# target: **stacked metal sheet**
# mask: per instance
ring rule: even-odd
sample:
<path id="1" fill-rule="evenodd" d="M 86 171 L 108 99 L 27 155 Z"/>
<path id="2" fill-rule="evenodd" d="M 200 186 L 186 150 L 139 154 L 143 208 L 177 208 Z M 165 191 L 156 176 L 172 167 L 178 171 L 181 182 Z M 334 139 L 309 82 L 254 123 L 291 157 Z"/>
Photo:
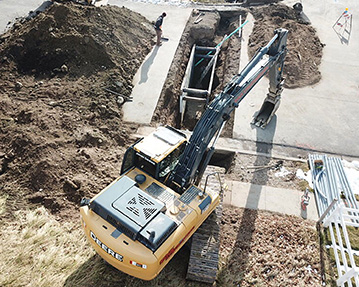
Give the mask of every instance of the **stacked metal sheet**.
<path id="1" fill-rule="evenodd" d="M 312 179 L 317 205 L 319 216 L 323 216 L 322 215 L 333 201 L 335 199 L 343 202 L 346 207 L 358 209 L 358 204 L 349 183 L 343 167 L 341 159 L 336 157 L 330 157 L 326 155 L 310 154 L 309 157 L 309 164 L 312 174 Z"/>

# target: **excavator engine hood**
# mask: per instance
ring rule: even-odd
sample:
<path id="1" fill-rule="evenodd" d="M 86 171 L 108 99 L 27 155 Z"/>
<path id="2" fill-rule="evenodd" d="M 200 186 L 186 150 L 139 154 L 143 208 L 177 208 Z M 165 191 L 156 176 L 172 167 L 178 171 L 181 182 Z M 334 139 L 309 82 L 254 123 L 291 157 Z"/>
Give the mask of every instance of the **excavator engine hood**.
<path id="1" fill-rule="evenodd" d="M 133 240 L 139 241 L 154 252 L 177 227 L 177 224 L 164 213 L 165 209 L 165 204 L 157 200 L 137 187 L 135 181 L 128 177 L 124 176 L 111 185 L 100 194 L 90 203 L 90 207 L 94 212 L 117 228 L 118 231 L 124 234 Z"/>

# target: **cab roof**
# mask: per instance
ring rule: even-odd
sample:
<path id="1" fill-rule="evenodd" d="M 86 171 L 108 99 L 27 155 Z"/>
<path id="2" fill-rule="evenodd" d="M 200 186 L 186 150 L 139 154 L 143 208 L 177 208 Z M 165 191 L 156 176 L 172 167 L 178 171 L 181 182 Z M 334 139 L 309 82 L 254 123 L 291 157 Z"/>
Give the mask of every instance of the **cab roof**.
<path id="1" fill-rule="evenodd" d="M 134 146 L 135 150 L 143 153 L 150 157 L 154 162 L 159 162 L 170 153 L 175 149 L 183 142 L 186 140 L 186 136 L 173 128 L 166 126 L 167 127 L 161 127 L 157 128 L 154 132 L 144 138 Z"/>

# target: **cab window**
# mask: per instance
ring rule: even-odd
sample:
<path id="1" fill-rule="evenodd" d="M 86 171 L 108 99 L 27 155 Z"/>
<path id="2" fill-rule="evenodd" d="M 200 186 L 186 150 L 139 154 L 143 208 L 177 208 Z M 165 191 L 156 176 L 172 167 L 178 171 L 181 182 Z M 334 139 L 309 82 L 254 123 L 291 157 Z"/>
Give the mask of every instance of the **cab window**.
<path id="1" fill-rule="evenodd" d="M 162 182 L 164 182 L 169 174 L 170 174 L 175 167 L 179 161 L 179 158 L 183 151 L 186 144 L 182 144 L 159 163 L 158 179 Z"/>
<path id="2" fill-rule="evenodd" d="M 130 147 L 125 153 L 121 169 L 121 174 L 122 174 L 128 170 L 132 167 L 134 166 L 135 162 L 134 163 L 135 157 L 135 153 L 132 147 Z"/>
<path id="3" fill-rule="evenodd" d="M 156 173 L 156 165 L 151 161 L 150 160 L 143 157 L 138 153 L 136 153 L 136 167 L 142 170 L 148 174 L 153 177 L 155 177 Z"/>

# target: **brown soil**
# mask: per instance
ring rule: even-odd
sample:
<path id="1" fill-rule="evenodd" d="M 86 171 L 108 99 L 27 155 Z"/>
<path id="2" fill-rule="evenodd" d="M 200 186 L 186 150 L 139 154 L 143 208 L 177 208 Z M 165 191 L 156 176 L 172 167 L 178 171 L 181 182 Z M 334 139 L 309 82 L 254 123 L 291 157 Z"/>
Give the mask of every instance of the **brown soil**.
<path id="1" fill-rule="evenodd" d="M 49 10 L 33 19 L 22 24 L 18 23 L 9 31 L 1 37 L 0 55 L 1 85 L 0 124 L 1 136 L 0 141 L 1 185 L 5 193 L 9 195 L 13 204 L 9 209 L 17 209 L 26 203 L 42 204 L 63 219 L 65 214 L 72 217 L 76 214 L 80 199 L 84 196 L 91 197 L 113 180 L 119 173 L 122 155 L 127 145 L 135 140 L 132 136 L 138 127 L 133 124 L 124 125 L 121 120 L 121 108 L 116 95 L 104 92 L 103 88 L 108 88 L 128 97 L 132 91 L 131 81 L 140 64 L 151 48 L 153 35 L 152 26 L 144 17 L 125 8 L 107 6 L 99 8 L 76 5 L 69 3 L 65 5 L 57 4 L 52 5 Z M 132 59 L 134 52 L 138 57 Z"/>
<path id="2" fill-rule="evenodd" d="M 280 214 L 228 207 L 223 210 L 221 237 L 221 255 L 225 258 L 224 267 L 218 276 L 219 286 L 303 286 L 322 286 L 320 252 L 317 233 L 312 223 L 294 216 L 284 216 Z"/>
<path id="3" fill-rule="evenodd" d="M 288 52 L 285 60 L 284 75 L 285 80 L 284 87 L 289 88 L 295 88 L 315 84 L 322 78 L 319 70 L 319 66 L 321 62 L 323 45 L 316 34 L 316 30 L 311 26 L 303 22 L 297 15 L 293 8 L 280 4 L 273 4 L 269 6 L 257 7 L 250 8 L 250 11 L 256 20 L 254 26 L 249 42 L 249 52 L 252 57 L 260 46 L 266 45 L 273 35 L 271 32 L 278 28 L 283 28 L 289 31 L 287 44 Z"/>

